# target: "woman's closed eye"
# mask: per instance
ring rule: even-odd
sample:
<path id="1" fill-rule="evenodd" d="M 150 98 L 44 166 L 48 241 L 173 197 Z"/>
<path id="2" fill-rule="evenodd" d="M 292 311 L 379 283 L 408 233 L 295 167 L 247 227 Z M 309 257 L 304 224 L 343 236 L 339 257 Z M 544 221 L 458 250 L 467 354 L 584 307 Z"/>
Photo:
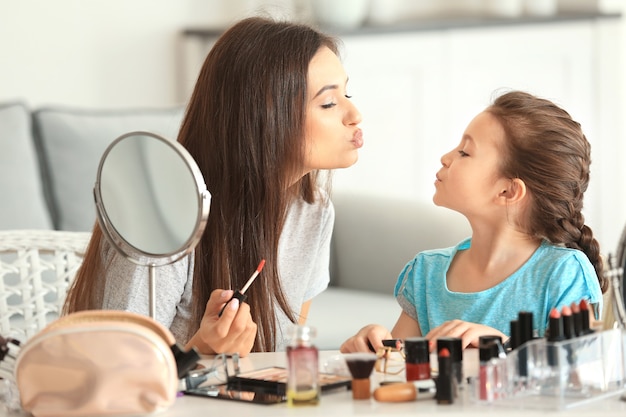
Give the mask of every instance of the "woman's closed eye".
<path id="1" fill-rule="evenodd" d="M 461 157 L 465 157 L 469 156 L 469 154 L 462 150 L 459 150 L 458 152 Z"/>
<path id="2" fill-rule="evenodd" d="M 328 109 L 333 107 L 337 105 L 338 104 L 333 101 L 322 105 L 321 107 L 325 109 Z M 351 95 L 345 94 L 344 97 L 348 99 L 351 99 L 352 97 Z"/>

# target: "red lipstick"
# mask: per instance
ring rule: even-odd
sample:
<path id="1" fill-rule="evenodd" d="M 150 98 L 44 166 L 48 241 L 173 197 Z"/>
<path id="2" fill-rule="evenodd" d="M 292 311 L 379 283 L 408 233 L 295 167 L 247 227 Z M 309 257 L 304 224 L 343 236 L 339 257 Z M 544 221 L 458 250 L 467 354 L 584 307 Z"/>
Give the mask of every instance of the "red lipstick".
<path id="1" fill-rule="evenodd" d="M 452 359 L 449 350 L 445 347 L 438 352 L 438 360 L 439 372 L 436 385 L 437 387 L 436 399 L 438 404 L 452 404 L 454 400 L 453 390 Z"/>
<path id="2" fill-rule="evenodd" d="M 564 330 L 562 316 L 556 308 L 553 308 L 550 313 L 549 318 L 549 329 L 548 342 L 557 342 L 561 341 L 565 339 L 564 334 Z M 549 366 L 558 366 L 558 347 L 554 346 L 547 346 L 547 358 Z"/>
<path id="3" fill-rule="evenodd" d="M 590 320 L 589 316 L 590 312 L 588 301 L 583 298 L 580 302 L 579 307 L 581 312 L 581 316 L 582 328 L 581 334 L 584 335 L 594 332 L 590 327 Z"/>
<path id="4" fill-rule="evenodd" d="M 568 306 L 563 306 L 561 312 L 562 317 L 563 321 L 563 325 L 564 335 L 565 339 L 570 339 L 576 336 L 573 317 L 571 308 Z"/>

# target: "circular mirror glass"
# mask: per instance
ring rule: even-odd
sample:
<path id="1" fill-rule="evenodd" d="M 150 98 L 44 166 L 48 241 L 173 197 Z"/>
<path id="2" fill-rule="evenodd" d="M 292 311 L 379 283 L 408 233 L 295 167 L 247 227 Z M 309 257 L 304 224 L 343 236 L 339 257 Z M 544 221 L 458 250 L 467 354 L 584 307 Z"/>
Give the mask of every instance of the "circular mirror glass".
<path id="1" fill-rule="evenodd" d="M 105 235 L 124 256 L 137 264 L 155 266 L 172 263 L 192 251 L 200 238 L 207 220 L 210 203 L 210 196 L 201 173 L 194 160 L 182 145 L 149 132 L 131 132 L 116 139 L 105 151 L 100 162 L 94 191 L 98 220 Z"/>

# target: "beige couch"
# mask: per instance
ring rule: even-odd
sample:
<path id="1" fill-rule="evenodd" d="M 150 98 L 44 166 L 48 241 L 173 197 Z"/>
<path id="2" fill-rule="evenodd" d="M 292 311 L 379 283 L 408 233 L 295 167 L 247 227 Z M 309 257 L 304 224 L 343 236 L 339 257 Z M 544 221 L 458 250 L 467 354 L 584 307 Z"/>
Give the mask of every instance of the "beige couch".
<path id="1" fill-rule="evenodd" d="M 0 103 L 0 230 L 25 229 L 53 229 L 69 231 L 90 231 L 96 218 L 92 190 L 100 157 L 110 142 L 122 134 L 135 130 L 148 130 L 174 139 L 183 115 L 183 107 L 163 109 L 93 110 L 50 106 L 31 110 L 25 102 Z M 331 261 L 331 287 L 313 301 L 308 322 L 318 328 L 318 347 L 326 349 L 338 348 L 342 341 L 365 324 L 376 321 L 391 327 L 400 312 L 392 294 L 399 271 L 419 250 L 454 245 L 469 233 L 468 226 L 462 217 L 446 209 L 435 207 L 425 195 L 425 202 L 407 201 L 376 196 L 358 195 L 335 192 L 333 196 L 336 212 Z"/>

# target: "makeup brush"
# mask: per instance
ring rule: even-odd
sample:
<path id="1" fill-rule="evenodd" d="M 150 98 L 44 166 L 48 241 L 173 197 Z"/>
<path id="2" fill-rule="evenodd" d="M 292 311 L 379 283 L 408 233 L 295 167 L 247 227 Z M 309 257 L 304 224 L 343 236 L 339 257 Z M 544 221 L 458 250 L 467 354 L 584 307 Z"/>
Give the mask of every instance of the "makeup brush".
<path id="1" fill-rule="evenodd" d="M 218 316 L 221 317 L 226 306 L 231 301 L 236 297 L 240 302 L 244 302 L 247 297 L 245 294 L 247 290 L 259 274 L 263 268 L 265 264 L 265 259 L 262 259 L 256 269 L 241 290 L 236 290 L 231 298 L 222 308 Z"/>
<path id="2" fill-rule="evenodd" d="M 0 335 L 0 378 L 5 380 L 14 381 L 14 370 L 15 362 L 19 353 L 20 347 L 20 343 L 18 340 L 11 338 L 5 338 Z"/>
<path id="3" fill-rule="evenodd" d="M 370 380 L 370 376 L 373 370 L 377 357 L 374 353 L 357 352 L 353 353 L 347 353 L 343 355 L 345 361 L 352 377 L 352 389 L 353 399 L 369 399 L 371 394 Z"/>

